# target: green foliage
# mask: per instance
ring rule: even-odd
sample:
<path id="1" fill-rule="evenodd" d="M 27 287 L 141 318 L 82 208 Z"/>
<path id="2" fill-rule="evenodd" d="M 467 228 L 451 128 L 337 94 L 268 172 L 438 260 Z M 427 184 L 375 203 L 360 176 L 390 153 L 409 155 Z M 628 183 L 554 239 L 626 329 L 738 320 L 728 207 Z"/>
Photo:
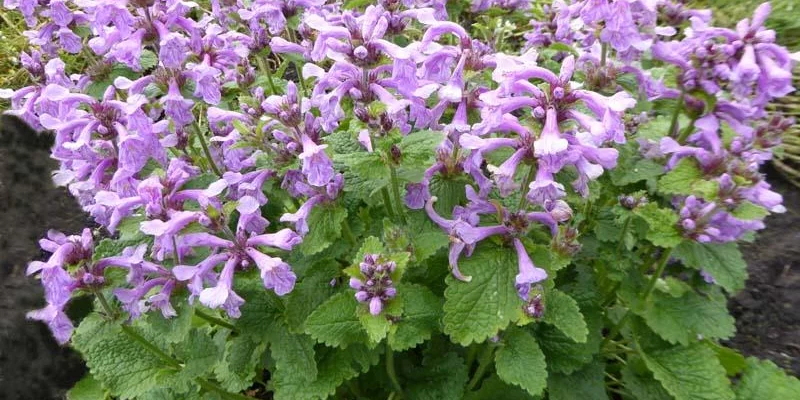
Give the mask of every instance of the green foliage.
<path id="1" fill-rule="evenodd" d="M 353 343 L 364 342 L 369 338 L 363 329 L 357 313 L 358 304 L 351 292 L 340 292 L 330 298 L 311 313 L 305 323 L 305 332 L 316 340 L 329 346 L 343 348 Z"/>
<path id="2" fill-rule="evenodd" d="M 694 195 L 707 200 L 714 200 L 717 196 L 719 188 L 716 181 L 705 180 L 702 172 L 693 159 L 687 158 L 683 158 L 678 162 L 674 168 L 658 180 L 658 191 L 665 194 Z"/>
<path id="3" fill-rule="evenodd" d="M 577 303 L 572 297 L 556 289 L 554 289 L 547 293 L 546 306 L 547 311 L 542 321 L 554 326 L 572 340 L 578 343 L 584 343 L 587 341 L 588 329 Z"/>
<path id="4" fill-rule="evenodd" d="M 681 243 L 682 239 L 677 229 L 678 215 L 672 209 L 661 208 L 655 203 L 649 203 L 634 210 L 634 213 L 646 221 L 649 227 L 646 238 L 656 246 L 669 248 L 674 247 Z"/>
<path id="5" fill-rule="evenodd" d="M 686 345 L 696 341 L 698 337 L 717 339 L 724 339 L 729 338 L 735 333 L 734 318 L 728 314 L 725 297 L 716 289 L 703 294 L 688 290 L 677 296 L 659 291 L 655 291 L 644 304 L 630 297 L 635 297 L 624 292 L 624 296 L 628 298 L 634 312 L 642 317 L 650 328 L 668 342 Z"/>
<path id="6" fill-rule="evenodd" d="M 744 288 L 744 284 L 747 277 L 746 264 L 736 244 L 732 243 L 719 244 L 684 241 L 675 249 L 673 254 L 687 266 L 692 268 L 704 270 L 713 276 L 717 284 L 730 293 L 735 293 Z"/>
<path id="7" fill-rule="evenodd" d="M 346 219 L 348 214 L 346 209 L 339 204 L 316 206 L 311 212 L 307 221 L 309 228 L 309 233 L 304 237 L 303 241 L 298 248 L 299 251 L 308 256 L 316 254 L 324 250 L 333 244 L 342 234 L 342 224 Z"/>
<path id="8" fill-rule="evenodd" d="M 83 356 L 92 375 L 108 389 L 111 394 L 122 399 L 134 399 L 166 382 L 164 378 L 169 374 L 168 368 L 163 361 L 138 344 L 129 339 L 122 331 L 119 325 L 111 322 L 105 321 L 97 314 L 90 314 L 81 324 L 76 331 L 72 341 L 73 345 Z"/>
<path id="9" fill-rule="evenodd" d="M 440 329 L 440 320 L 442 313 L 442 299 L 437 296 L 424 286 L 410 284 L 399 286 L 399 295 L 402 299 L 403 307 L 402 317 L 395 323 L 391 325 L 388 341 L 389 346 L 395 351 L 403 351 L 416 346 L 431 338 L 432 334 Z"/>
<path id="10" fill-rule="evenodd" d="M 723 368 L 715 356 L 714 351 L 702 344 L 695 344 L 687 347 L 680 346 L 657 351 L 649 354 L 640 353 L 646 365 L 652 372 L 656 380 L 660 382 L 669 394 L 677 400 L 730 400 L 734 398 L 734 394 L 730 387 Z"/>
<path id="11" fill-rule="evenodd" d="M 446 280 L 448 286 L 445 292 L 444 317 L 444 332 L 450 336 L 453 341 L 462 345 L 483 341 L 495 335 L 521 316 L 522 303 L 514 287 L 514 277 L 517 272 L 516 254 L 508 249 L 487 244 L 479 246 L 474 255 L 461 261 L 460 270 L 464 275 L 473 277 L 470 282 L 463 282 L 449 275 Z"/>
<path id="12" fill-rule="evenodd" d="M 101 383 L 93 378 L 91 374 L 87 374 L 71 389 L 67 393 L 67 400 L 101 400 L 106 398 L 106 392 Z"/>
<path id="13" fill-rule="evenodd" d="M 746 362 L 746 368 L 735 390 L 737 400 L 778 399 L 789 399 L 800 398 L 800 381 L 796 377 L 790 376 L 770 361 L 764 361 L 749 357 Z"/>
<path id="14" fill-rule="evenodd" d="M 502 344 L 495 357 L 495 364 L 499 378 L 508 383 L 519 386 L 535 397 L 539 395 L 547 385 L 547 373 L 545 357 L 535 339 L 526 331 L 518 329 L 508 332 L 503 339 Z"/>
<path id="15" fill-rule="evenodd" d="M 603 362 L 595 361 L 568 375 L 559 373 L 551 373 L 548 377 L 547 386 L 550 400 L 567 400 L 571 399 L 594 400 L 606 400 L 609 398 L 606 392 L 604 370 L 605 366 Z"/>

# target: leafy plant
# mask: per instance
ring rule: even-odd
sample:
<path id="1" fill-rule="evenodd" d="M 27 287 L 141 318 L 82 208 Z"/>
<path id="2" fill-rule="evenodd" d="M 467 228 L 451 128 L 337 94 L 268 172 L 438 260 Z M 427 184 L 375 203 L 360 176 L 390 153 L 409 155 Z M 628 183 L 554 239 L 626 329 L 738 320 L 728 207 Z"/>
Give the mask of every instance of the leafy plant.
<path id="1" fill-rule="evenodd" d="M 73 345 L 86 359 L 90 372 L 70 393 L 68 398 L 283 399 L 366 398 L 450 399 L 531 398 L 606 398 L 677 399 L 792 398 L 800 396 L 800 383 L 769 362 L 749 359 L 719 343 L 734 334 L 734 320 L 726 311 L 726 297 L 742 289 L 748 273 L 736 241 L 750 239 L 768 214 L 786 211 L 756 167 L 769 158 L 790 123 L 767 112 L 767 103 L 791 92 L 792 56 L 763 29 L 770 5 L 763 5 L 736 30 L 711 27 L 710 16 L 667 1 L 580 1 L 569 6 L 500 1 L 460 2 L 291 2 L 54 1 L 7 2 L 30 26 L 31 50 L 19 56 L 32 84 L 0 92 L 24 121 L 56 134 L 53 156 L 62 165 L 53 178 L 68 188 L 102 227 L 71 236 L 52 231 L 40 242 L 50 259 L 28 265 L 44 286 L 47 306 L 28 315 L 47 323 L 60 343 Z M 91 295 L 95 310 L 73 322 L 66 313 L 72 299 Z"/>

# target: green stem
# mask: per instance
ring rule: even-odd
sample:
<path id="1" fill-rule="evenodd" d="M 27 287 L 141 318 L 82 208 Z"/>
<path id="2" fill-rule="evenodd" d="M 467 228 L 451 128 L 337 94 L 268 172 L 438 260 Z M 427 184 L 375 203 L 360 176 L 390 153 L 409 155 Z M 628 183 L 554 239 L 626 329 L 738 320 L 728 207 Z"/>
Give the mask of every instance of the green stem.
<path id="1" fill-rule="evenodd" d="M 278 94 L 277 90 L 272 79 L 272 74 L 269 66 L 266 60 L 260 56 L 257 56 L 256 59 L 259 69 L 266 75 L 271 93 L 269 94 Z"/>
<path id="2" fill-rule="evenodd" d="M 656 285 L 658 280 L 665 270 L 667 262 L 671 255 L 673 249 L 665 249 L 662 254 L 656 271 L 651 278 L 645 291 L 641 297 L 641 302 L 646 302 Z M 603 349 L 607 346 L 610 341 L 616 337 L 627 322 L 631 315 L 630 309 L 626 311 L 626 312 L 620 320 L 611 330 L 602 343 L 600 348 Z"/>
<path id="3" fill-rule="evenodd" d="M 382 198 L 387 214 L 390 218 L 390 219 L 394 219 L 394 213 L 392 209 L 390 195 L 388 190 L 385 186 L 381 190 L 381 194 Z"/>
<path id="4" fill-rule="evenodd" d="M 238 329 L 234 325 L 229 322 L 208 313 L 203 310 L 199 309 L 195 309 L 195 315 L 202 319 L 203 319 L 213 324 L 230 330 L 237 333 Z"/>
<path id="5" fill-rule="evenodd" d="M 347 220 L 348 219 L 344 219 L 342 223 L 342 232 L 345 239 L 349 241 L 355 247 L 358 243 L 351 229 Z"/>
<path id="6" fill-rule="evenodd" d="M 302 76 L 302 71 L 300 67 L 296 62 L 292 61 L 292 62 L 295 67 L 295 68 L 300 86 L 303 95 L 307 95 L 307 91 L 306 86 L 303 75 Z M 298 96 L 300 101 L 301 100 L 303 96 Z"/>
<path id="7" fill-rule="evenodd" d="M 675 108 L 672 115 L 670 126 L 668 133 L 669 136 L 672 136 L 675 131 L 676 130 L 679 116 L 683 108 L 683 104 L 685 99 L 685 90 L 681 89 L 679 96 L 677 100 Z"/>
<path id="8" fill-rule="evenodd" d="M 601 58 L 600 63 L 601 67 L 605 67 L 607 62 L 607 58 L 608 46 L 606 42 L 603 42 L 601 46 Z"/>
<path id="9" fill-rule="evenodd" d="M 485 374 L 489 366 L 492 362 L 492 360 L 496 346 L 491 343 L 487 343 L 480 357 L 478 367 L 473 376 L 469 382 L 467 388 L 467 392 L 473 391 Z"/>
<path id="10" fill-rule="evenodd" d="M 396 393 L 402 397 L 403 391 L 398 379 L 395 368 L 394 354 L 387 341 L 385 355 L 386 371 L 394 388 L 395 393 Z"/>
<path id="11" fill-rule="evenodd" d="M 663 273 L 666 267 L 668 261 L 672 253 L 672 248 L 669 249 L 665 249 L 659 261 L 655 274 L 652 276 L 647 288 L 642 297 L 642 301 L 646 301 L 654 289 L 656 285 L 658 280 Z"/>
<path id="12" fill-rule="evenodd" d="M 159 358 L 172 368 L 179 369 L 182 367 L 180 363 L 143 337 L 130 326 L 128 325 L 120 325 L 122 331 L 130 338 L 139 344 L 144 348 Z"/>
<path id="13" fill-rule="evenodd" d="M 201 146 L 212 170 L 217 176 L 222 177 L 222 173 L 218 168 L 213 159 L 211 153 L 203 135 L 197 123 L 193 123 L 192 125 L 195 132 L 201 144 Z"/>
<path id="14" fill-rule="evenodd" d="M 396 169 L 394 165 L 389 161 L 390 177 L 391 179 L 392 193 L 394 197 L 394 204 L 396 213 L 398 216 L 401 223 L 405 225 L 407 223 L 405 215 L 403 208 L 403 203 L 400 194 L 400 185 Z"/>
<path id="15" fill-rule="evenodd" d="M 110 306 L 102 292 L 99 290 L 94 290 L 94 293 L 99 302 L 100 302 L 101 306 L 108 317 L 113 319 L 116 318 L 116 314 Z"/>
<path id="16" fill-rule="evenodd" d="M 469 347 L 466 360 L 466 365 L 468 373 L 471 371 L 474 361 L 477 356 L 478 346 L 473 344 L 473 345 Z"/>
<path id="17" fill-rule="evenodd" d="M 160 359 L 170 367 L 179 370 L 183 368 L 181 363 L 166 353 L 158 347 L 139 334 L 135 329 L 128 325 L 121 324 L 120 328 L 129 338 Z M 232 400 L 240 400 L 253 399 L 250 397 L 228 392 L 216 385 L 202 378 L 198 377 L 194 381 L 204 389 L 218 393 L 222 398 Z M 115 314 L 107 301 L 101 291 L 94 289 L 94 293 L 106 313 L 111 317 Z"/>
<path id="18" fill-rule="evenodd" d="M 531 165 L 525 180 L 525 186 L 522 188 L 528 187 L 533 180 L 535 176 L 536 170 L 536 164 L 531 164 Z M 518 206 L 518 211 L 522 211 L 523 207 L 527 206 L 527 197 L 524 190 L 522 190 L 520 200 Z"/>
<path id="19" fill-rule="evenodd" d="M 623 225 L 621 234 L 620 239 L 617 246 L 615 254 L 615 259 L 619 259 L 620 255 L 621 255 L 621 251 L 624 245 L 625 239 L 631 220 L 631 216 L 628 216 L 625 221 Z"/>
<path id="20" fill-rule="evenodd" d="M 693 130 L 694 124 L 696 122 L 697 118 L 692 118 L 690 122 L 684 129 L 680 134 L 677 140 L 679 144 L 683 145 Z"/>

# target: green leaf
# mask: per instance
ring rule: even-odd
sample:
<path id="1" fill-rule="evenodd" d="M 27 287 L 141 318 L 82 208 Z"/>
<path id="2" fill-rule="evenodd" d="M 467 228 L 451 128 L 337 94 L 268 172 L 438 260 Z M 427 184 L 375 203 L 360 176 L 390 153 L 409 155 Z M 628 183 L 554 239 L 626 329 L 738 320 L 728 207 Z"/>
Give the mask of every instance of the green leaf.
<path id="1" fill-rule="evenodd" d="M 396 251 L 410 251 L 413 256 L 414 261 L 418 263 L 427 259 L 432 256 L 440 249 L 446 247 L 449 243 L 449 238 L 439 227 L 432 223 L 424 212 L 417 211 L 407 213 L 408 220 L 408 224 L 405 226 L 394 225 L 385 220 L 384 233 L 384 239 L 391 250 Z"/>
<path id="2" fill-rule="evenodd" d="M 717 283 L 729 293 L 733 294 L 743 289 L 747 278 L 747 266 L 736 243 L 714 244 L 710 243 L 706 244 L 689 241 L 684 241 L 673 251 L 673 256 L 680 260 L 687 266 L 699 270 L 703 270 L 712 275 Z"/>
<path id="3" fill-rule="evenodd" d="M 533 396 L 539 395 L 547 385 L 547 373 L 545 357 L 537 342 L 526 330 L 516 329 L 508 332 L 503 339 L 502 346 L 497 352 L 495 358 L 495 364 L 498 376 L 505 382 L 522 387 Z"/>
<path id="4" fill-rule="evenodd" d="M 581 368 L 593 360 L 594 356 L 599 350 L 600 343 L 602 339 L 601 331 L 603 327 L 601 310 L 589 309 L 582 310 L 589 332 L 586 343 L 577 343 L 552 326 L 545 324 L 535 324 L 535 336 L 547 360 L 549 370 L 557 373 L 569 374 Z"/>
<path id="5" fill-rule="evenodd" d="M 220 179 L 218 176 L 212 173 L 205 173 L 195 177 L 183 184 L 181 188 L 184 190 L 195 189 L 207 189 L 211 183 L 215 182 Z"/>
<path id="6" fill-rule="evenodd" d="M 726 300 L 720 291 L 712 291 L 706 294 L 700 294 L 694 291 L 687 291 L 682 296 L 676 297 L 660 291 L 654 291 L 646 303 L 637 302 L 633 293 L 623 291 L 619 292 L 629 303 L 633 312 L 643 317 L 648 327 L 664 339 L 674 344 L 679 343 L 685 345 L 697 341 L 699 335 L 705 338 L 730 338 L 735 332 L 735 320 L 727 311 Z"/>
<path id="7" fill-rule="evenodd" d="M 467 179 L 465 175 L 454 177 L 445 178 L 438 174 L 431 177 L 430 188 L 430 192 L 432 196 L 436 196 L 437 200 L 433 205 L 434 209 L 441 215 L 446 218 L 451 218 L 454 207 L 459 205 L 463 205 L 467 203 L 466 193 L 465 188 L 471 181 Z"/>
<path id="8" fill-rule="evenodd" d="M 745 357 L 736 350 L 709 341 L 707 343 L 715 352 L 722 366 L 725 368 L 727 375 L 732 377 L 741 373 L 747 366 Z"/>
<path id="9" fill-rule="evenodd" d="M 761 220 L 770 214 L 766 208 L 756 205 L 749 201 L 744 200 L 732 213 L 733 216 L 739 219 L 746 220 Z"/>
<path id="10" fill-rule="evenodd" d="M 317 379 L 318 372 L 315 357 L 314 341 L 308 336 L 304 334 L 292 334 L 284 324 L 273 324 L 267 329 L 271 355 L 275 361 L 277 369 L 282 373 L 302 381 L 311 382 Z"/>
<path id="11" fill-rule="evenodd" d="M 361 151 L 347 154 L 336 154 L 333 160 L 337 163 L 343 163 L 346 167 L 344 175 L 345 181 L 349 183 L 343 188 L 347 192 L 355 192 L 361 198 L 366 200 L 383 188 L 388 186 L 390 181 L 388 168 L 384 163 L 377 152 L 371 153 Z"/>
<path id="12" fill-rule="evenodd" d="M 463 282 L 451 276 L 446 277 L 447 288 L 445 292 L 444 317 L 444 331 L 455 342 L 465 346 L 474 342 L 481 342 L 495 335 L 513 321 L 520 318 L 522 310 L 522 302 L 514 288 L 514 278 L 518 269 L 516 254 L 512 251 L 489 244 L 482 244 L 477 248 L 472 256 L 461 260 L 460 271 L 466 276 L 472 276 L 471 282 Z"/>
<path id="13" fill-rule="evenodd" d="M 436 351 L 435 346 L 429 346 L 424 353 L 421 367 L 416 367 L 403 372 L 404 376 L 400 378 L 404 383 L 404 390 L 408 399 L 421 400 L 462 400 L 464 393 L 464 388 L 469 378 L 468 371 L 463 359 L 456 353 L 451 351 L 443 353 Z"/>
<path id="14" fill-rule="evenodd" d="M 772 362 L 767 360 L 761 360 L 751 357 L 747 359 L 747 367 L 739 383 L 735 388 L 736 400 L 796 399 L 800 398 L 800 381 L 795 377 L 789 376 Z"/>
<path id="15" fill-rule="evenodd" d="M 314 207 L 309 216 L 307 222 L 309 229 L 308 234 L 303 238 L 303 242 L 297 247 L 299 251 L 308 256 L 321 252 L 327 248 L 341 237 L 342 230 L 341 225 L 347 216 L 347 210 L 338 203 L 333 205 L 323 205 Z"/>
<path id="16" fill-rule="evenodd" d="M 616 168 L 612 170 L 610 175 L 612 182 L 617 186 L 623 186 L 641 181 L 645 181 L 659 177 L 664 173 L 662 165 L 648 159 L 639 159 L 630 168 Z"/>
<path id="17" fill-rule="evenodd" d="M 389 346 L 395 351 L 403 351 L 416 346 L 431 338 L 432 334 L 439 329 L 439 322 L 442 312 L 442 300 L 427 288 L 423 286 L 411 284 L 398 284 L 398 294 L 401 298 L 403 303 L 403 315 L 396 323 L 392 324 L 388 342 Z"/>
<path id="18" fill-rule="evenodd" d="M 444 138 L 444 133 L 427 130 L 422 131 L 417 131 L 403 137 L 398 146 L 402 154 L 401 163 L 398 169 L 398 175 L 404 182 L 420 182 L 423 178 L 424 172 L 431 164 L 435 156 L 436 149 L 442 142 Z"/>
<path id="19" fill-rule="evenodd" d="M 154 377 L 163 374 L 165 363 L 137 343 L 130 340 L 121 330 L 118 324 L 104 321 L 99 314 L 93 313 L 84 319 L 76 330 L 72 340 L 73 347 L 81 353 L 92 375 L 106 387 L 115 396 L 125 399 L 133 399 L 160 385 Z"/>
<path id="20" fill-rule="evenodd" d="M 332 395 L 342 383 L 368 371 L 371 367 L 379 362 L 380 352 L 372 351 L 360 344 L 355 344 L 344 350 L 327 348 L 318 349 L 317 363 L 318 369 L 318 378 L 312 382 L 301 381 L 285 374 L 279 369 L 275 371 L 273 382 L 275 388 L 274 399 L 279 400 L 289 400 L 302 399 L 306 400 L 325 399 Z"/>
<path id="21" fill-rule="evenodd" d="M 374 345 L 379 343 L 388 335 L 390 328 L 390 324 L 385 315 L 381 314 L 377 315 L 373 315 L 363 308 L 360 308 L 358 312 L 359 316 L 359 320 L 370 341 L 370 345 Z"/>
<path id="22" fill-rule="evenodd" d="M 724 369 L 711 349 L 701 343 L 686 347 L 680 346 L 654 352 L 650 354 L 640 353 L 645 363 L 655 377 L 676 400 L 732 400 L 734 396 Z"/>
<path id="23" fill-rule="evenodd" d="M 657 141 L 669 135 L 669 128 L 671 124 L 671 117 L 662 115 L 657 117 L 650 121 L 638 127 L 637 134 L 638 137 Z"/>
<path id="24" fill-rule="evenodd" d="M 718 189 L 718 183 L 715 181 L 710 181 L 704 180 L 703 173 L 697 165 L 696 162 L 689 158 L 684 158 L 679 161 L 676 166 L 659 180 L 658 185 L 658 191 L 665 194 L 696 195 L 707 200 L 713 200 L 717 197 Z"/>
<path id="25" fill-rule="evenodd" d="M 325 260 L 314 265 L 311 271 L 307 273 L 305 277 L 296 284 L 294 289 L 286 298 L 285 318 L 290 330 L 295 333 L 300 333 L 304 332 L 304 325 L 305 321 L 312 312 L 326 300 L 335 293 L 335 289 L 330 283 L 339 273 L 339 265 L 333 260 Z"/>
<path id="26" fill-rule="evenodd" d="M 661 208 L 655 203 L 649 203 L 634 210 L 634 213 L 645 220 L 649 227 L 646 238 L 654 244 L 661 247 L 670 248 L 680 245 L 682 238 L 677 230 L 678 216 L 672 209 Z"/>
<path id="27" fill-rule="evenodd" d="M 640 357 L 630 357 L 627 365 L 622 368 L 622 379 L 625 385 L 625 389 L 632 394 L 634 399 L 661 400 L 675 400 L 654 377 L 644 364 Z"/>
<path id="28" fill-rule="evenodd" d="M 497 377 L 493 375 L 485 379 L 478 390 L 469 393 L 465 398 L 465 400 L 498 400 L 498 394 L 502 394 L 502 400 L 523 400 L 540 399 L 540 397 L 532 397 L 525 391 L 519 387 L 507 384 Z"/>
<path id="29" fill-rule="evenodd" d="M 87 94 L 99 100 L 102 99 L 107 88 L 112 85 L 115 79 L 119 77 L 125 77 L 132 80 L 136 80 L 140 75 L 123 64 L 117 63 L 112 68 L 107 77 L 97 79 L 90 84 L 86 89 L 86 94 Z"/>
<path id="30" fill-rule="evenodd" d="M 158 64 L 158 57 L 153 51 L 145 49 L 141 52 L 140 61 L 140 65 L 143 70 L 148 70 L 154 67 Z"/>
<path id="31" fill-rule="evenodd" d="M 543 318 L 543 322 L 553 325 L 568 337 L 578 343 L 584 343 L 587 341 L 588 331 L 586 323 L 584 320 L 577 303 L 572 297 L 556 289 L 547 292 L 546 303 L 546 311 Z"/>
<path id="32" fill-rule="evenodd" d="M 357 311 L 358 304 L 351 291 L 337 293 L 311 313 L 305 323 L 306 333 L 316 340 L 329 346 L 344 348 L 353 343 L 366 342 L 368 338 L 358 318 Z"/>
<path id="33" fill-rule="evenodd" d="M 251 386 L 256 376 L 256 371 L 260 369 L 262 358 L 267 346 L 266 342 L 258 342 L 250 336 L 238 335 L 229 340 L 226 344 L 225 354 L 223 359 L 215 366 L 215 374 L 222 387 L 231 392 L 238 392 Z"/>
<path id="34" fill-rule="evenodd" d="M 261 280 L 256 273 L 255 275 L 238 277 L 234 282 L 235 292 L 245 299 L 245 303 L 241 307 L 241 317 L 235 320 L 234 324 L 242 335 L 247 335 L 257 338 L 263 337 L 265 327 L 281 320 L 281 313 L 284 307 L 280 299 L 271 291 L 265 289 Z"/>
<path id="35" fill-rule="evenodd" d="M 548 392 L 550 400 L 569 400 L 573 399 L 590 400 L 608 400 L 605 385 L 605 364 L 597 360 L 568 375 L 557 373 L 551 373 L 548 377 Z"/>
<path id="36" fill-rule="evenodd" d="M 175 347 L 176 356 L 183 361 L 184 366 L 179 373 L 182 378 L 187 380 L 202 376 L 211 370 L 222 357 L 222 349 L 218 347 L 212 338 L 209 329 L 193 329 L 188 336 L 188 338 L 179 345 Z"/>
<path id="37" fill-rule="evenodd" d="M 76 383 L 74 387 L 67 392 L 67 400 L 104 400 L 106 397 L 106 392 L 101 383 L 93 378 L 90 374 L 86 374 L 80 381 Z"/>
<path id="38" fill-rule="evenodd" d="M 173 296 L 172 300 L 177 316 L 170 318 L 164 318 L 162 314 L 157 312 L 147 314 L 135 321 L 133 325 L 140 331 L 143 336 L 157 345 L 163 348 L 169 348 L 170 345 L 176 344 L 186 340 L 192 327 L 192 319 L 194 312 L 193 307 L 189 305 L 185 297 Z"/>

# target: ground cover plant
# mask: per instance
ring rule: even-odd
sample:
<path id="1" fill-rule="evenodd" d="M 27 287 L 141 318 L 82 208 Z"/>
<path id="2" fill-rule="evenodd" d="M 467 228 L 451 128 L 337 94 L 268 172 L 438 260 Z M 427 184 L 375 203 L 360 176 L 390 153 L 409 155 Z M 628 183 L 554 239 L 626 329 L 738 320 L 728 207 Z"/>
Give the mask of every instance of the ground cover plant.
<path id="1" fill-rule="evenodd" d="M 26 21 L 31 49 L 18 57 L 32 85 L 0 91 L 16 115 L 36 129 L 54 131 L 55 182 L 68 188 L 100 227 L 65 233 L 52 231 L 39 242 L 50 258 L 29 264 L 28 273 L 42 280 L 48 305 L 28 316 L 47 323 L 58 341 L 81 352 L 91 372 L 70 393 L 70 398 L 360 398 L 457 399 L 528 398 L 752 399 L 800 397 L 800 383 L 769 362 L 746 357 L 718 343 L 735 332 L 724 300 L 743 288 L 747 272 L 736 242 L 751 240 L 767 215 L 786 211 L 759 171 L 794 122 L 768 112 L 767 103 L 793 92 L 791 71 L 797 57 L 776 43 L 775 33 L 763 26 L 771 8 L 766 2 L 733 29 L 714 27 L 711 12 L 661 0 L 555 2 L 546 5 L 509 1 L 442 2 L 432 1 L 301 1 L 5 0 Z M 95 310 L 74 320 L 66 315 L 71 303 L 89 297 Z"/>

